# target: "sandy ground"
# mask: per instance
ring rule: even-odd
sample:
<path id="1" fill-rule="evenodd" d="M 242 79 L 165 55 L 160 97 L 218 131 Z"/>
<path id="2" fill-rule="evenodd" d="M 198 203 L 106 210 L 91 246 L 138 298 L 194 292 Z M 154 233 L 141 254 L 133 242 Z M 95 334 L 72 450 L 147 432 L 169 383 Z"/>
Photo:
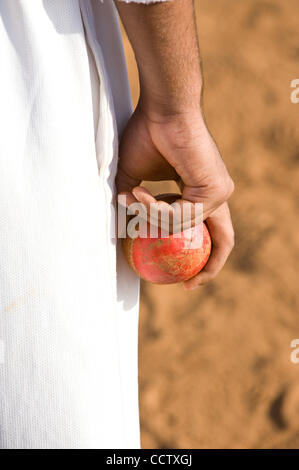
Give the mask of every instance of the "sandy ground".
<path id="1" fill-rule="evenodd" d="M 196 4 L 205 82 L 204 108 L 208 124 L 219 146 L 236 183 L 236 189 L 231 205 L 236 234 L 236 247 L 226 267 L 216 281 L 189 294 L 179 286 L 154 286 L 143 283 L 140 319 L 140 399 L 143 448 L 299 448 L 299 366 L 290 361 L 290 340 L 299 337 L 298 285 L 299 239 L 298 205 L 299 197 L 299 106 L 290 102 L 290 81 L 299 76 L 298 0 L 202 0 Z M 138 96 L 137 75 L 132 53 L 125 39 L 134 102 Z"/>

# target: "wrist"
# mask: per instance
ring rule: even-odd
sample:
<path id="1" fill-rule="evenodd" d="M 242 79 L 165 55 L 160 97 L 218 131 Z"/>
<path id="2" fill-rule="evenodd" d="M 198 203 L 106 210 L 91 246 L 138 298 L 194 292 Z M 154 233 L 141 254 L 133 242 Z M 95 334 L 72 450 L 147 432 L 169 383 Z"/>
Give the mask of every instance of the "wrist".
<path id="1" fill-rule="evenodd" d="M 153 141 L 159 146 L 157 143 L 163 141 L 163 147 L 165 144 L 168 149 L 186 149 L 195 144 L 195 142 L 203 142 L 210 139 L 209 133 L 202 112 L 200 108 L 194 109 L 185 109 L 179 112 L 167 112 L 158 110 L 152 108 L 142 107 L 140 103 L 138 103 L 135 113 L 139 116 L 144 123 Z"/>
<path id="2" fill-rule="evenodd" d="M 148 95 L 141 92 L 140 95 L 137 107 L 138 111 L 140 112 L 150 121 L 162 124 L 166 124 L 172 122 L 178 122 L 184 125 L 189 125 L 190 123 L 195 121 L 204 124 L 201 105 L 201 93 L 195 94 L 194 95 L 192 100 L 184 99 L 176 99 L 168 94 L 163 96 L 156 96 L 152 93 Z"/>

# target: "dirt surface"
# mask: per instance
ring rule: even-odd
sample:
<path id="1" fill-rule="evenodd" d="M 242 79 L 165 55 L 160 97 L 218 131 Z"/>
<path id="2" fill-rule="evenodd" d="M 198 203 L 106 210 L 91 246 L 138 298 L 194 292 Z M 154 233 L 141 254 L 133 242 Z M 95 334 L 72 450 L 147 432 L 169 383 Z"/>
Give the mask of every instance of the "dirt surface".
<path id="1" fill-rule="evenodd" d="M 298 285 L 299 239 L 298 203 L 299 199 L 299 106 L 290 102 L 290 81 L 299 77 L 298 0 L 201 0 L 197 5 L 198 23 L 205 82 L 204 107 L 207 121 L 235 181 L 236 189 L 231 205 L 236 234 L 236 247 L 227 265 L 217 280 L 205 287 L 186 294 L 180 286 L 162 286 L 142 285 L 139 350 L 142 445 L 146 448 L 299 448 L 299 366 L 290 362 L 291 340 L 299 337 Z M 134 101 L 138 96 L 137 75 L 132 53 L 125 38 Z"/>

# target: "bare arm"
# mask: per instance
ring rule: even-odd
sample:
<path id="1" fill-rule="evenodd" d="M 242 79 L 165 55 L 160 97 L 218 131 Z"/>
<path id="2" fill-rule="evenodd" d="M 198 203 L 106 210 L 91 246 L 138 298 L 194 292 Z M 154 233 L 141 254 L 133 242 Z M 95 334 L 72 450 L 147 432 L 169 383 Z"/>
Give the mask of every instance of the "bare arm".
<path id="1" fill-rule="evenodd" d="M 142 101 L 151 109 L 157 109 L 157 112 L 164 112 L 168 114 L 172 112 L 184 112 L 188 109 L 194 109 L 199 108 L 202 84 L 199 52 L 193 3 L 191 0 L 174 0 L 170 2 L 155 3 L 147 6 L 130 3 L 130 5 L 118 1 L 116 4 L 134 51 L 138 67 Z"/>
<path id="2" fill-rule="evenodd" d="M 201 108 L 202 81 L 193 0 L 171 0 L 173 1 L 146 5 L 116 2 L 117 7 L 135 54 L 139 73 L 140 87 L 140 98 L 135 111 L 128 123 L 121 140 L 117 181 L 118 191 L 126 194 L 128 203 L 138 200 L 147 206 L 156 200 L 150 193 L 140 186 L 141 181 L 172 180 L 179 182 L 182 192 L 182 204 L 186 201 L 203 203 L 204 218 L 209 228 L 213 242 L 212 255 L 203 271 L 185 283 L 185 288 L 190 289 L 213 279 L 223 266 L 233 246 L 234 235 L 229 210 L 226 201 L 233 192 L 233 184 L 215 143 L 208 130 L 204 120 Z"/>

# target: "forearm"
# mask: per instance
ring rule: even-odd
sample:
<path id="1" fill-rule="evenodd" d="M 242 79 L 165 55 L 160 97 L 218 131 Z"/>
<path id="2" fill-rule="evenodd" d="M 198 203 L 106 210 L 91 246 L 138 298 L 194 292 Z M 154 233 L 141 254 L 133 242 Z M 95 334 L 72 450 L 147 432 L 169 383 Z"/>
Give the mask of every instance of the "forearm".
<path id="1" fill-rule="evenodd" d="M 199 51 L 197 37 L 193 0 L 173 0 L 169 2 L 154 3 L 150 5 L 128 4 L 117 1 L 115 2 L 133 48 L 135 55 L 139 72 L 141 105 L 155 112 L 170 114 L 175 113 L 181 113 L 200 108 L 200 100 L 202 84 Z"/>

